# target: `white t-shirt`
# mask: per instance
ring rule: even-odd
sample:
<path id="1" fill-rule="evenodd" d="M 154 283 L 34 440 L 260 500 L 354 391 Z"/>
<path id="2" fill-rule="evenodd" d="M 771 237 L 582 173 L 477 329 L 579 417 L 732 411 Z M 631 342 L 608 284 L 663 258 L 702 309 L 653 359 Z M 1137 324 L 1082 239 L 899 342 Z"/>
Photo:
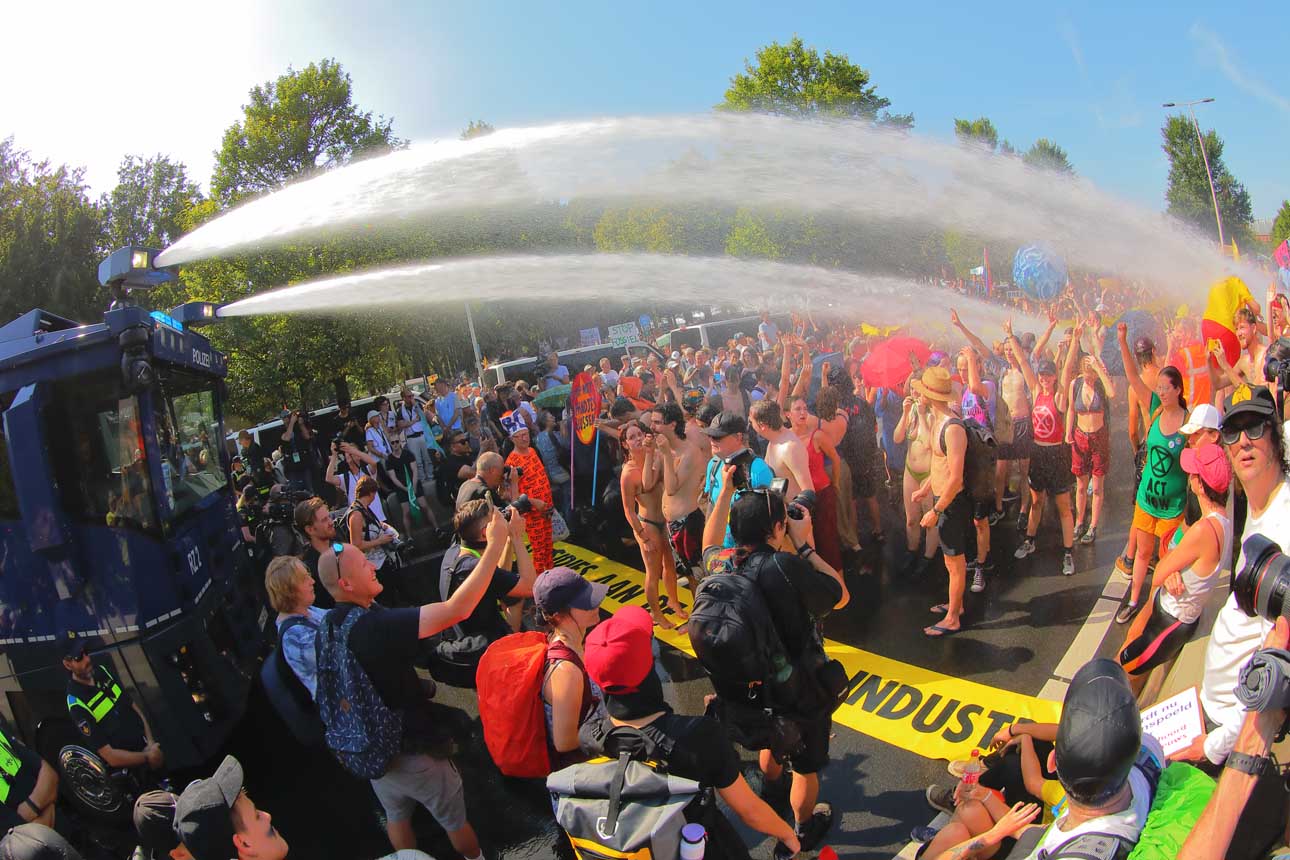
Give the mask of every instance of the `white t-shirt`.
<path id="1" fill-rule="evenodd" d="M 1230 519 L 1221 513 L 1216 512 L 1203 518 L 1191 527 L 1211 528 L 1207 521 L 1217 526 L 1220 536 L 1220 549 L 1218 567 L 1205 577 L 1194 572 L 1195 564 L 1181 571 L 1180 577 L 1185 587 L 1184 593 L 1176 598 L 1163 587 L 1159 592 L 1160 606 L 1181 622 L 1189 624 L 1196 622 L 1202 613 L 1210 593 L 1218 579 L 1225 560 L 1230 558 L 1232 535 L 1232 524 Z"/>
<path id="2" fill-rule="evenodd" d="M 618 372 L 611 369 L 611 370 L 601 372 L 602 379 L 605 385 L 616 389 L 619 383 L 619 376 Z"/>
<path id="3" fill-rule="evenodd" d="M 1207 737 L 1205 743 L 1206 756 L 1213 764 L 1222 764 L 1234 745 L 1246 712 L 1235 696 L 1240 669 L 1262 644 L 1272 625 L 1260 617 L 1250 618 L 1237 607 L 1235 594 L 1230 594 L 1217 616 L 1207 645 L 1200 699 L 1205 716 L 1219 724 Z M 1259 533 L 1281 541 L 1290 531 L 1290 490 L 1284 478 L 1275 490 L 1265 510 L 1257 518 L 1251 510 L 1245 524 L 1235 571 L 1241 570 L 1245 564 L 1244 541 L 1248 536 Z"/>
<path id="4" fill-rule="evenodd" d="M 1151 808 L 1151 787 L 1143 773 L 1136 767 L 1130 771 L 1129 780 L 1132 796 L 1129 806 L 1121 812 L 1099 817 L 1082 823 L 1068 830 L 1062 830 L 1059 826 L 1066 814 L 1049 826 L 1037 846 L 1024 860 L 1039 860 L 1043 852 L 1051 851 L 1084 833 L 1106 833 L 1137 841 L 1146 822 Z M 1155 758 L 1162 769 L 1168 764 L 1161 745 L 1152 735 L 1143 734 L 1142 743 Z"/>

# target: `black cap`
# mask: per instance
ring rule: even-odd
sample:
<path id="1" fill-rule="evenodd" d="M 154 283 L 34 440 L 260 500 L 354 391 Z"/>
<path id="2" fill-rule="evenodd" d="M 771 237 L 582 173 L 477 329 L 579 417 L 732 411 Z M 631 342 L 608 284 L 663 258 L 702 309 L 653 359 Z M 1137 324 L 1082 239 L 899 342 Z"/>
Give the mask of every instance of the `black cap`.
<path id="1" fill-rule="evenodd" d="M 68 631 L 63 652 L 64 659 L 73 660 L 80 660 L 85 654 L 87 649 L 86 640 Z"/>
<path id="2" fill-rule="evenodd" d="M 1052 359 L 1043 359 L 1038 362 L 1036 369 L 1036 373 L 1040 375 L 1057 375 L 1057 365 Z"/>
<path id="3" fill-rule="evenodd" d="M 133 811 L 133 822 L 140 845 L 152 860 L 167 860 L 172 850 L 181 844 L 174 827 L 177 799 L 173 793 L 165 791 L 151 791 L 142 795 L 136 800 Z"/>
<path id="4" fill-rule="evenodd" d="M 195 781 L 187 787 L 177 801 L 175 820 L 175 829 L 184 845 L 196 860 L 227 860 L 233 850 L 233 830 L 231 820 L 231 810 L 243 787 L 243 770 L 237 759 L 227 755 L 216 771 L 209 779 Z"/>
<path id="5" fill-rule="evenodd" d="M 58 833 L 42 824 L 28 823 L 10 829 L 0 842 L 0 860 L 82 860 L 81 855 Z"/>
<path id="6" fill-rule="evenodd" d="M 1134 345 L 1134 354 L 1139 356 L 1155 353 L 1156 349 L 1154 341 L 1148 336 L 1143 335 L 1137 338 Z"/>
<path id="7" fill-rule="evenodd" d="M 1276 414 L 1276 402 L 1269 389 L 1263 386 L 1251 386 L 1244 384 L 1235 388 L 1224 401 L 1223 415 L 1220 424 L 1220 429 L 1227 429 L 1231 426 L 1230 421 L 1238 415 L 1255 415 L 1265 418 L 1274 418 Z"/>
<path id="8" fill-rule="evenodd" d="M 1141 748 L 1142 732 L 1139 708 L 1124 671 L 1116 661 L 1100 658 L 1089 662 L 1074 675 L 1064 699 L 1055 745 L 1058 780 L 1073 800 L 1088 805 L 1096 805 L 1109 799 L 1124 785 Z"/>
<path id="9" fill-rule="evenodd" d="M 733 412 L 723 411 L 714 418 L 708 428 L 701 430 L 703 434 L 715 438 L 723 438 L 730 435 L 747 433 L 747 421 L 741 416 Z"/>

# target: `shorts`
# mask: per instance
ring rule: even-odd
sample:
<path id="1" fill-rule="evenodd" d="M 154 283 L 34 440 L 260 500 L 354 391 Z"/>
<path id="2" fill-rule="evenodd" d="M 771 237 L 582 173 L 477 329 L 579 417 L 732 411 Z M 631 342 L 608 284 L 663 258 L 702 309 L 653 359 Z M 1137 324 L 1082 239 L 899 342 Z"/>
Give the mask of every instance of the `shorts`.
<path id="1" fill-rule="evenodd" d="M 975 539 L 975 530 L 973 522 L 973 503 L 968 492 L 964 491 L 959 492 L 941 514 L 938 529 L 941 548 L 945 556 L 960 556 L 966 553 L 971 541 Z M 940 500 L 934 498 L 934 505 Z"/>
<path id="2" fill-rule="evenodd" d="M 1150 616 L 1140 634 L 1131 641 L 1126 642 L 1119 656 L 1119 661 L 1127 674 L 1142 675 L 1177 656 L 1196 630 L 1199 622 L 1185 623 L 1173 616 L 1161 604 L 1162 589 L 1157 589 Z"/>
<path id="3" fill-rule="evenodd" d="M 1150 534 L 1159 539 L 1166 537 L 1183 522 L 1183 514 L 1170 518 L 1160 518 L 1153 515 L 1143 509 L 1135 503 L 1132 524 L 1133 528 Z"/>
<path id="4" fill-rule="evenodd" d="M 1030 458 L 1033 447 L 1033 428 L 1030 416 L 1013 419 L 1013 441 L 1009 443 L 1000 443 L 997 447 L 997 460 L 1004 461 L 1026 460 Z"/>
<path id="5" fill-rule="evenodd" d="M 450 833 L 461 829 L 467 822 L 462 781 L 456 766 L 449 760 L 434 758 L 425 754 L 399 754 L 391 763 L 385 775 L 370 782 L 389 821 L 408 821 L 412 816 L 416 806 L 420 804 L 429 811 L 444 830 Z"/>
<path id="6" fill-rule="evenodd" d="M 677 558 L 687 571 L 702 567 L 703 534 L 705 519 L 701 510 L 697 508 L 681 519 L 670 521 L 667 524 L 671 545 Z"/>
<path id="7" fill-rule="evenodd" d="M 1058 495 L 1069 491 L 1073 483 L 1073 475 L 1071 469 L 1071 446 L 1064 443 L 1054 445 L 1034 445 L 1031 453 L 1028 474 L 1031 489 L 1037 493 Z"/>
<path id="8" fill-rule="evenodd" d="M 1071 472 L 1077 476 L 1088 476 L 1103 477 L 1107 474 L 1110 456 L 1109 430 L 1105 424 L 1101 429 L 1090 434 L 1075 428 L 1073 434 L 1072 459 Z"/>
<path id="9" fill-rule="evenodd" d="M 832 713 L 827 711 L 812 717 L 793 717 L 801 733 L 802 739 L 802 750 L 788 757 L 793 769 L 796 773 L 806 774 L 819 773 L 829 761 L 830 736 L 832 732 Z"/>

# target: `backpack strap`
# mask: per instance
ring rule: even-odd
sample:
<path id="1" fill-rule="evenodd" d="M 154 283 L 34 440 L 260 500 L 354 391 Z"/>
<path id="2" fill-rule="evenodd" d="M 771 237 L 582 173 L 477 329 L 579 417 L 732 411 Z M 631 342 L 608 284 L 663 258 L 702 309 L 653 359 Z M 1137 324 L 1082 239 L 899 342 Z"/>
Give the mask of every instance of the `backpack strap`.
<path id="1" fill-rule="evenodd" d="M 957 425 L 964 428 L 965 435 L 967 431 L 965 422 L 961 419 L 955 418 L 949 418 L 942 426 L 939 437 L 941 450 L 947 455 L 945 436 L 946 431 L 950 425 Z"/>

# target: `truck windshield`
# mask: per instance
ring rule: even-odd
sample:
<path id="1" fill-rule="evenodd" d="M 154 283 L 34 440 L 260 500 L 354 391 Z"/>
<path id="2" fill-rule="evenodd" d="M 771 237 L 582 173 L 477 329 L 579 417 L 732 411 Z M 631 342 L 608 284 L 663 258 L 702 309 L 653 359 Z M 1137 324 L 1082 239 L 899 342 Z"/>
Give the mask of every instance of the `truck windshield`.
<path id="1" fill-rule="evenodd" d="M 168 502 L 174 518 L 179 519 L 196 506 L 198 502 L 226 485 L 215 442 L 223 437 L 214 394 L 216 380 L 176 370 L 171 370 L 162 374 L 153 397 L 158 448 L 162 458 L 162 472 Z"/>

